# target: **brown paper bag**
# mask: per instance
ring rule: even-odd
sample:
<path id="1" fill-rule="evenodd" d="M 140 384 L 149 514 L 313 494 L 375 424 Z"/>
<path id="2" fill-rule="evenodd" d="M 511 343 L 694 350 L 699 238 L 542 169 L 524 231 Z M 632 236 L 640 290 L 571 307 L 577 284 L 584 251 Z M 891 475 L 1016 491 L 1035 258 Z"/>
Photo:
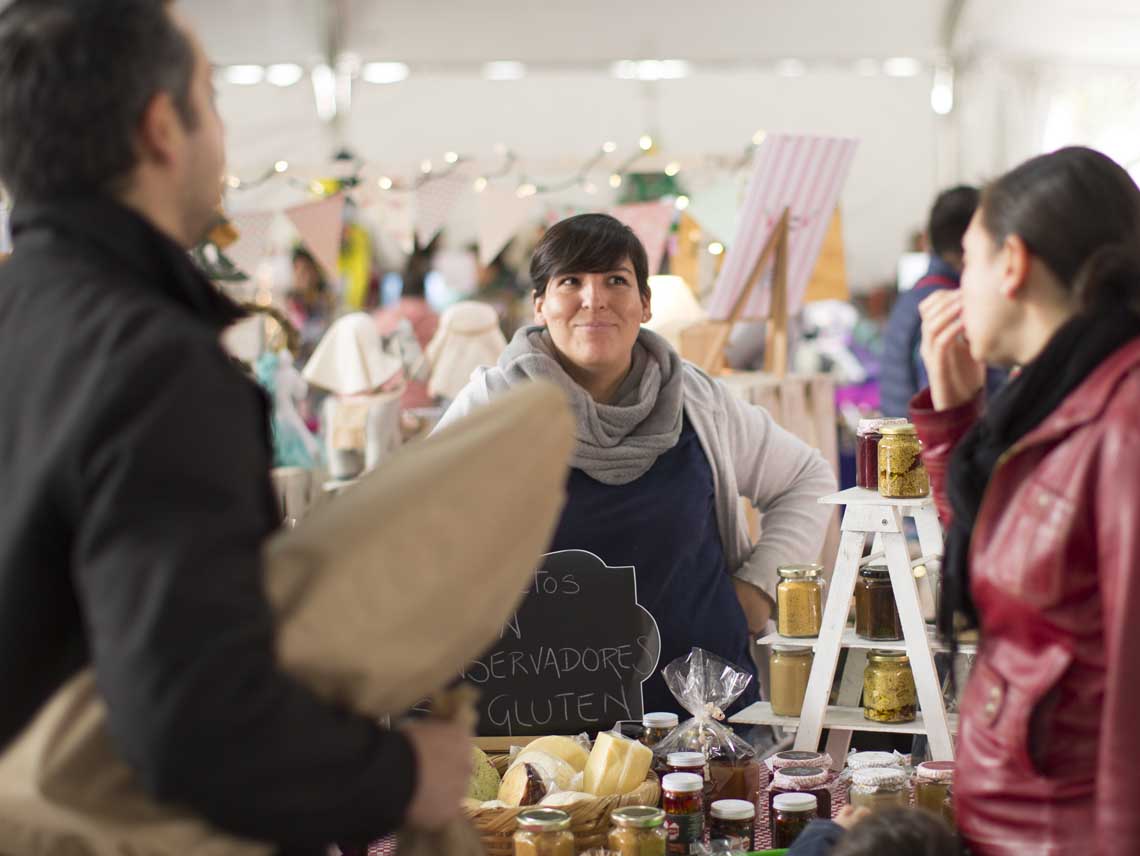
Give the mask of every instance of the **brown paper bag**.
<path id="1" fill-rule="evenodd" d="M 318 508 L 296 529 L 273 538 L 267 546 L 266 576 L 268 593 L 280 620 L 279 653 L 284 668 L 324 696 L 373 717 L 399 713 L 452 680 L 466 660 L 491 644 L 516 606 L 553 531 L 562 506 L 574 425 L 562 393 L 551 385 L 536 383 L 507 395 L 463 421 L 394 457 L 336 500 Z M 268 856 L 273 846 L 231 838 L 175 806 L 157 804 L 145 795 L 110 743 L 105 726 L 106 713 L 89 671 L 68 682 L 0 758 L 0 856 Z"/>

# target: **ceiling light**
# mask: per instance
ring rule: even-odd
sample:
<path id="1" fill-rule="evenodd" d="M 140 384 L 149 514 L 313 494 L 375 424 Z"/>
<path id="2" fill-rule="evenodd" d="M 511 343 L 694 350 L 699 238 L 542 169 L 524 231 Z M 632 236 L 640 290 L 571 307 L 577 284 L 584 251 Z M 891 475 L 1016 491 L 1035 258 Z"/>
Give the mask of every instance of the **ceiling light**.
<path id="1" fill-rule="evenodd" d="M 610 176 L 609 181 L 610 187 L 616 189 L 621 187 L 622 181 L 622 175 L 615 173 Z"/>
<path id="2" fill-rule="evenodd" d="M 671 162 L 666 166 L 664 171 L 667 176 L 672 177 L 676 176 L 680 171 L 680 165 L 676 162 Z"/>
<path id="3" fill-rule="evenodd" d="M 226 67 L 223 78 L 229 83 L 237 85 L 255 85 L 261 83 L 265 78 L 265 68 L 259 65 L 233 65 Z"/>
<path id="4" fill-rule="evenodd" d="M 378 181 L 378 186 L 383 190 L 390 190 L 393 186 L 393 182 L 391 178 L 387 176 L 382 176 Z"/>
<path id="5" fill-rule="evenodd" d="M 459 160 L 459 156 L 455 151 L 450 151 L 444 154 L 444 159 L 447 163 L 452 165 L 456 164 Z"/>
<path id="6" fill-rule="evenodd" d="M 533 196 L 537 193 L 537 187 L 531 183 L 525 183 L 517 189 L 516 193 L 519 198 L 525 198 Z"/>
<path id="7" fill-rule="evenodd" d="M 408 78 L 410 71 L 406 64 L 398 62 L 372 62 L 364 65 L 362 75 L 366 82 L 380 85 L 400 82 Z"/>
<path id="8" fill-rule="evenodd" d="M 608 141 L 603 144 L 602 149 L 604 153 L 610 154 L 614 153 L 617 149 L 617 144 L 612 141 Z"/>
<path id="9" fill-rule="evenodd" d="M 288 170 L 289 166 L 288 162 L 284 160 L 280 160 L 275 163 L 274 167 L 274 171 L 279 174 L 284 173 Z"/>
<path id="10" fill-rule="evenodd" d="M 708 247 L 708 252 L 714 256 L 718 256 L 724 253 L 725 247 L 721 242 L 711 242 Z"/>
<path id="11" fill-rule="evenodd" d="M 526 74 L 526 67 L 523 63 L 515 61 L 493 61 L 483 65 L 483 77 L 488 80 L 495 81 L 503 81 L 518 80 L 524 78 Z"/>
<path id="12" fill-rule="evenodd" d="M 678 211 L 683 211 L 689 207 L 690 201 L 689 196 L 681 195 L 675 199 L 675 206 Z"/>
<path id="13" fill-rule="evenodd" d="M 301 65 L 289 63 L 270 65 L 266 70 L 265 78 L 271 84 L 280 87 L 290 87 L 300 82 L 304 76 L 304 70 Z"/>
<path id="14" fill-rule="evenodd" d="M 481 193 L 488 187 L 488 181 L 485 177 L 481 176 L 474 181 L 473 188 L 476 193 Z"/>
<path id="15" fill-rule="evenodd" d="M 885 60 L 883 64 L 883 70 L 886 75 L 899 78 L 904 78 L 917 76 L 921 72 L 922 66 L 919 60 L 908 57 L 897 57 Z"/>

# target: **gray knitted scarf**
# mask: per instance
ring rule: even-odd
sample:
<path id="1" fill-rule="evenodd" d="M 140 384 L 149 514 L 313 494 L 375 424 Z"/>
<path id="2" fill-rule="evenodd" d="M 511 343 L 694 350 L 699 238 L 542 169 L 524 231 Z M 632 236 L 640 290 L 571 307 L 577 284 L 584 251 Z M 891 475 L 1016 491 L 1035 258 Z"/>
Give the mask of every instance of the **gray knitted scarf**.
<path id="1" fill-rule="evenodd" d="M 570 464 L 603 484 L 620 485 L 630 483 L 646 473 L 660 455 L 677 445 L 682 425 L 682 360 L 664 338 L 643 328 L 633 349 L 631 370 L 619 388 L 612 404 L 599 404 L 564 371 L 557 359 L 549 332 L 543 327 L 528 327 L 519 330 L 501 356 L 497 367 L 486 371 L 485 380 L 491 393 L 501 392 L 514 385 L 536 379 L 544 379 L 556 383 L 568 393 L 577 424 L 577 442 Z"/>

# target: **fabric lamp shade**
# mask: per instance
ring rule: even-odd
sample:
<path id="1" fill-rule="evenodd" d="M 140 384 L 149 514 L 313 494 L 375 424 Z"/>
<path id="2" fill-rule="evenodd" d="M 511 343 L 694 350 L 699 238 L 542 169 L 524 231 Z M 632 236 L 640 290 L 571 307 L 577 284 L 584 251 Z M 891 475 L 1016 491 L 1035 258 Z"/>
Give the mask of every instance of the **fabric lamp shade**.
<path id="1" fill-rule="evenodd" d="M 402 368 L 401 359 L 386 352 L 374 321 L 368 314 L 358 312 L 346 315 L 334 322 L 321 340 L 306 366 L 303 375 L 308 383 L 338 395 L 359 395 L 374 391 L 393 378 Z"/>
<path id="2" fill-rule="evenodd" d="M 498 313 L 489 305 L 472 301 L 466 301 L 453 305 L 442 314 L 436 334 L 428 345 L 425 353 L 432 370 L 427 390 L 430 395 L 454 399 L 467 383 L 475 369 L 481 366 L 495 365 L 507 344 L 499 325 Z"/>

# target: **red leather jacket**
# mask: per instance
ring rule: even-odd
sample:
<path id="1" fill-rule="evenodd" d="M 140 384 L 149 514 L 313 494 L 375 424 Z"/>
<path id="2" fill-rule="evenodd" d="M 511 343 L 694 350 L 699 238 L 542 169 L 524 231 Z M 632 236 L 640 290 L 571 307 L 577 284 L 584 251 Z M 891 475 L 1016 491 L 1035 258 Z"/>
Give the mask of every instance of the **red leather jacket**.
<path id="1" fill-rule="evenodd" d="M 955 795 L 958 824 L 977 856 L 1070 853 L 1140 854 L 1140 338 L 1113 353 L 1042 424 L 1016 444 L 998 463 L 984 497 L 970 548 L 971 590 L 980 616 L 982 644 L 962 699 Z M 944 521 L 952 517 L 945 494 L 946 474 L 953 448 L 981 413 L 980 399 L 953 410 L 934 412 L 927 390 L 912 401 L 912 418 L 925 445 L 924 456 Z"/>

